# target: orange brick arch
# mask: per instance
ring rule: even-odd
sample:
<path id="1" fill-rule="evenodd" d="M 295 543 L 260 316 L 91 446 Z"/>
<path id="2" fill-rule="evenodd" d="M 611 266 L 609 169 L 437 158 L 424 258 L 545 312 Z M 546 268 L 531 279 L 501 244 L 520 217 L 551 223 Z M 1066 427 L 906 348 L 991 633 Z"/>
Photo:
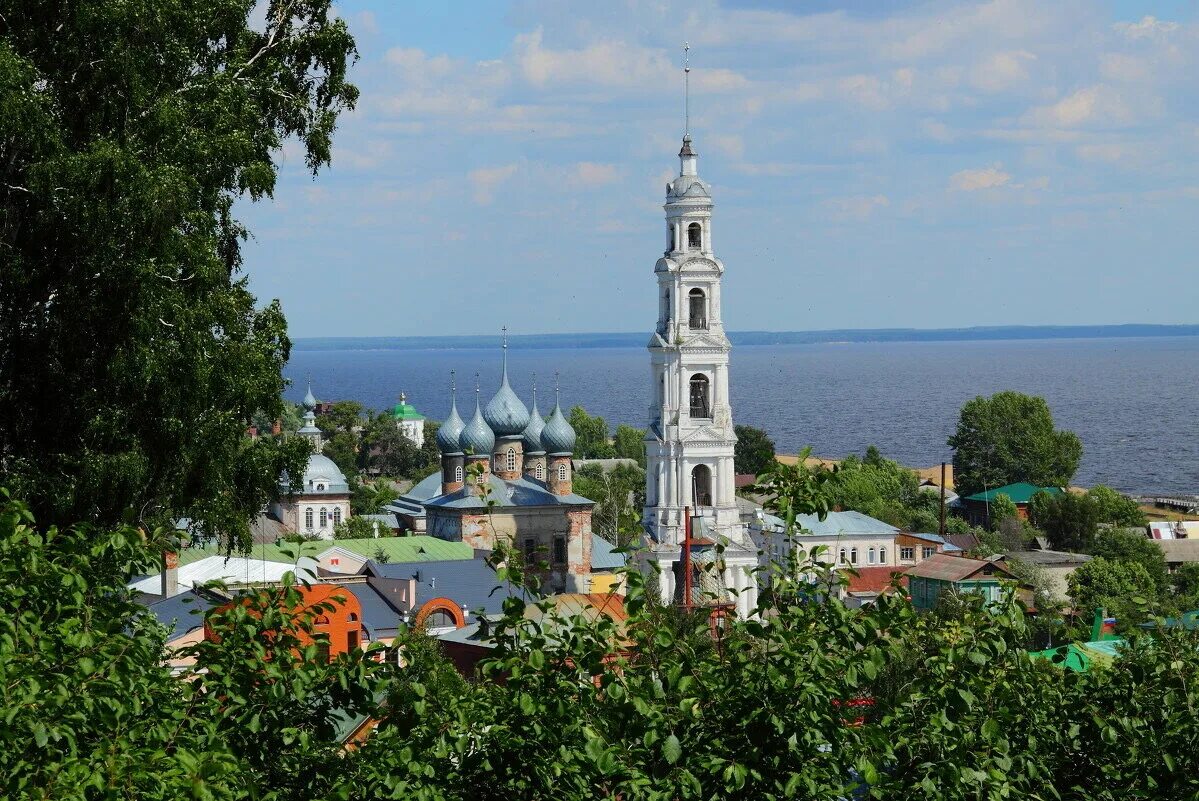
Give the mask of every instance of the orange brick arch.
<path id="1" fill-rule="evenodd" d="M 442 611 L 447 613 L 453 620 L 456 628 L 463 628 L 466 624 L 465 617 L 460 606 L 450 599 L 445 597 L 438 597 L 428 601 L 420 607 L 414 620 L 414 626 L 419 627 L 423 626 L 428 617 L 435 612 Z"/>

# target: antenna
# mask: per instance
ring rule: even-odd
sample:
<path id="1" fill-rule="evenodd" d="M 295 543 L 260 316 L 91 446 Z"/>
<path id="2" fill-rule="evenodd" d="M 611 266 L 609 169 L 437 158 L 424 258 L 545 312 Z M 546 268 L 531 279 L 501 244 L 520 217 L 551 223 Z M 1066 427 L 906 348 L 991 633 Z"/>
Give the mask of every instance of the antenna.
<path id="1" fill-rule="evenodd" d="M 689 60 L 689 43 L 685 42 L 683 47 L 684 53 L 684 88 L 685 136 L 689 136 L 689 75 L 690 71 Z"/>

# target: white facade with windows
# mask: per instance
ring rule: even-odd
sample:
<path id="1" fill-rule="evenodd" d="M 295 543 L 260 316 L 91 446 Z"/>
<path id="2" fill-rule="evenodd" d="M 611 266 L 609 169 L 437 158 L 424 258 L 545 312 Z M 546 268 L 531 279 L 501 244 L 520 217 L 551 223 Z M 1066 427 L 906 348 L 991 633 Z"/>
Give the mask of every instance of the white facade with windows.
<path id="1" fill-rule="evenodd" d="M 660 314 L 649 344 L 652 389 L 647 438 L 647 498 L 643 519 L 647 534 L 646 569 L 656 574 L 663 602 L 678 601 L 682 583 L 679 567 L 687 509 L 701 521 L 693 529 L 694 536 L 725 547 L 715 576 L 742 616 L 748 616 L 756 606 L 757 585 L 749 572 L 756 564 L 756 554 L 736 505 L 734 493 L 734 434 L 728 387 L 729 342 L 724 331 L 721 313 L 721 278 L 725 269 L 712 250 L 712 200 L 710 187 L 697 176 L 697 161 L 689 135 L 684 137 L 678 177 L 668 184 L 666 202 L 667 250 L 655 267 Z M 711 554 L 697 560 L 693 552 L 693 561 L 713 563 Z"/>

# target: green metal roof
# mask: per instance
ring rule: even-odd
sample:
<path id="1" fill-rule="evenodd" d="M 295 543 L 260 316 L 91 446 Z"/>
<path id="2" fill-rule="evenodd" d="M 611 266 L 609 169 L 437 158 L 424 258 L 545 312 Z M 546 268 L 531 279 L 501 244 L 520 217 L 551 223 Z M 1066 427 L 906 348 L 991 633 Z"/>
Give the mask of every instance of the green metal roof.
<path id="1" fill-rule="evenodd" d="M 390 563 L 438 561 L 468 560 L 473 558 L 473 550 L 467 543 L 446 541 L 435 537 L 424 535 L 402 537 L 388 537 L 340 540 L 324 543 L 318 553 L 335 546 L 369 558 L 374 558 L 377 551 L 382 550 L 387 556 Z"/>
<path id="2" fill-rule="evenodd" d="M 1081 643 L 1074 643 L 1028 654 L 1035 660 L 1042 659 L 1076 672 L 1086 672 L 1094 666 L 1109 665 L 1119 656 L 1119 651 L 1124 645 L 1124 639 L 1111 639 Z"/>
<path id="3" fill-rule="evenodd" d="M 968 496 L 963 500 L 989 503 L 994 502 L 997 495 L 1001 494 L 1005 495 L 1016 504 L 1027 504 L 1033 495 L 1040 491 L 1044 491 L 1052 495 L 1060 494 L 1062 489 L 1054 487 L 1041 487 L 1025 482 L 1019 482 Z"/>
<path id="4" fill-rule="evenodd" d="M 414 406 L 405 402 L 400 402 L 395 405 L 393 409 L 393 418 L 399 420 L 423 420 L 427 419 L 417 411 Z"/>
<path id="5" fill-rule="evenodd" d="M 234 556 L 273 562 L 293 563 L 293 559 L 284 552 L 284 548 L 299 549 L 299 556 L 314 557 L 335 546 L 365 557 L 373 558 L 380 549 L 387 555 L 389 563 L 462 560 L 473 558 L 473 550 L 467 543 L 451 542 L 425 535 L 405 537 L 387 537 L 339 540 L 319 540 L 301 543 L 267 544 L 255 544 L 249 553 L 234 552 Z M 185 565 L 210 556 L 222 555 L 221 549 L 215 545 L 198 548 L 189 548 L 179 551 L 179 565 Z"/>

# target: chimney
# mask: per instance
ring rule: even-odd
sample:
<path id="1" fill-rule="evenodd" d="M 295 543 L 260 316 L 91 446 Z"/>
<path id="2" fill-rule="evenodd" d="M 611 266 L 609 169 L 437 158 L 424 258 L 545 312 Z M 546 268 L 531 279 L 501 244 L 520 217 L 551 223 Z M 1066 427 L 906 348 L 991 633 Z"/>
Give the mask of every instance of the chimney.
<path id="1" fill-rule="evenodd" d="M 175 596 L 178 592 L 178 554 L 174 551 L 165 551 L 163 554 L 163 570 L 161 574 L 161 595 L 164 599 Z"/>

